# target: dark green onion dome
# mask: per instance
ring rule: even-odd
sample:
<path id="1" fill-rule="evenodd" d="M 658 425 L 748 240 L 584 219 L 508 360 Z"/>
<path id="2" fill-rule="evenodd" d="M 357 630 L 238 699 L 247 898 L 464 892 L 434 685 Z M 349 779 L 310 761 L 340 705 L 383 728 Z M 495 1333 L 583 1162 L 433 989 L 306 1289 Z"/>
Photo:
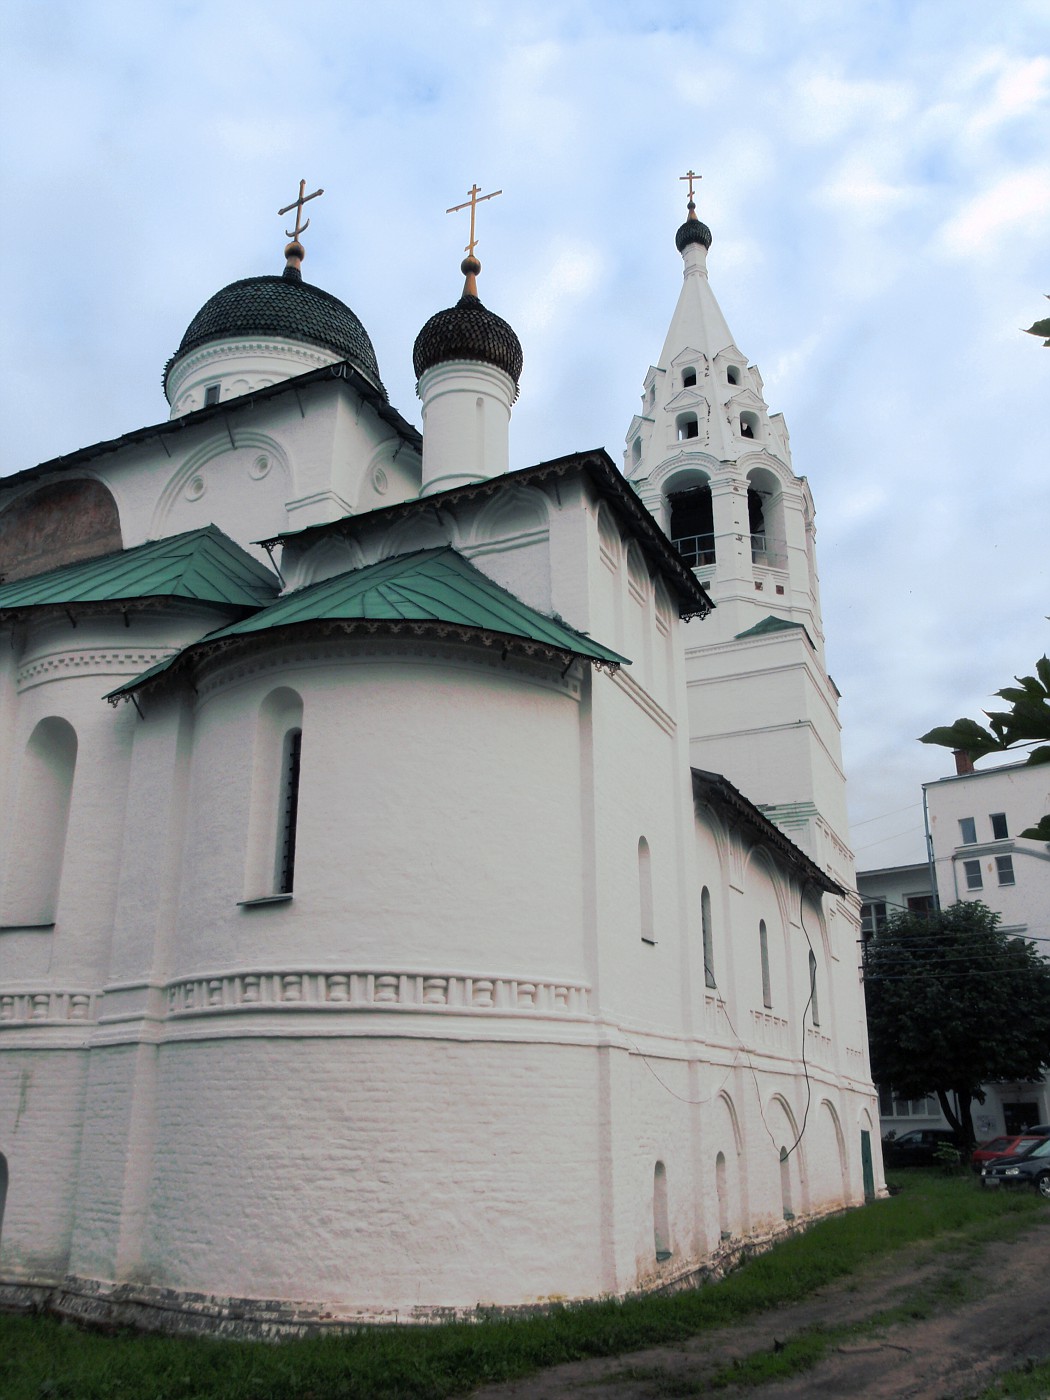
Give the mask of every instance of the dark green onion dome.
<path id="1" fill-rule="evenodd" d="M 298 267 L 287 266 L 282 275 L 266 275 L 243 279 L 230 284 L 211 297 L 191 320 L 178 349 L 164 368 L 165 391 L 171 370 L 181 357 L 205 344 L 243 337 L 273 336 L 317 346 L 351 363 L 386 397 L 372 343 L 357 315 L 336 297 L 302 280 Z"/>
<path id="2" fill-rule="evenodd" d="M 453 361 L 476 361 L 490 364 L 510 375 L 517 390 L 523 365 L 523 352 L 517 335 L 507 322 L 487 309 L 476 296 L 466 292 L 455 306 L 439 312 L 429 319 L 416 338 L 413 351 L 413 365 L 417 380 L 432 366 Z"/>
<path id="3" fill-rule="evenodd" d="M 705 248 L 710 248 L 712 240 L 712 234 L 707 225 L 697 219 L 695 212 L 695 204 L 691 201 L 687 205 L 689 212 L 687 219 L 678 229 L 675 236 L 676 247 L 681 254 L 689 243 L 699 243 Z"/>

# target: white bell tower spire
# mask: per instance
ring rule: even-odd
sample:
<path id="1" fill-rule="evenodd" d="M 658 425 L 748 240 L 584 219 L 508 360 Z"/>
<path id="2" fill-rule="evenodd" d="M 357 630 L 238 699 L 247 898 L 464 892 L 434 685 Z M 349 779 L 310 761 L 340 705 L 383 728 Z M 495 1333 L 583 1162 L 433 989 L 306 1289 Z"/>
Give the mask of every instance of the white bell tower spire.
<path id="1" fill-rule="evenodd" d="M 625 474 L 711 594 L 717 609 L 707 620 L 688 625 L 686 662 L 693 766 L 722 772 L 842 883 L 852 884 L 835 686 L 826 672 L 815 553 L 814 506 L 808 483 L 792 470 L 787 430 L 781 415 L 768 413 L 761 376 L 738 348 L 709 283 L 707 263 L 712 231 L 697 218 L 690 170 L 688 212 L 674 239 L 683 261 L 683 284 L 658 363 L 645 376 L 641 409 L 631 421 L 625 453 Z"/>

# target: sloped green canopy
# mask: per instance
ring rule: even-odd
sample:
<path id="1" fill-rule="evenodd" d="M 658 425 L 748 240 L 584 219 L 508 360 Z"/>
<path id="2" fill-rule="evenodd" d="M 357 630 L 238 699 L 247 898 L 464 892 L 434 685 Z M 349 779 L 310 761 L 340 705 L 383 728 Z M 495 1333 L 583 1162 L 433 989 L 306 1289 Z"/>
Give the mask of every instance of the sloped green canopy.
<path id="1" fill-rule="evenodd" d="M 630 661 L 555 618 L 546 617 L 491 580 L 448 546 L 399 556 L 293 591 L 253 616 L 214 632 L 107 695 L 111 702 L 126 698 L 161 676 L 202 657 L 259 634 L 272 634 L 311 624 L 330 624 L 345 632 L 434 634 L 479 635 L 489 643 L 500 641 L 526 653 L 568 660 L 578 656 L 595 664 L 615 667 Z"/>
<path id="2" fill-rule="evenodd" d="M 149 599 L 186 599 L 210 605 L 257 609 L 271 602 L 280 590 L 276 576 L 214 525 L 55 569 L 50 572 L 0 585 L 0 615 L 44 607 L 67 607 L 78 604 L 121 603 Z"/>
<path id="3" fill-rule="evenodd" d="M 802 630 L 809 640 L 804 624 L 777 617 L 773 615 L 767 615 L 765 618 L 750 628 L 734 636 L 737 640 L 745 638 L 766 635 L 782 631 L 797 630 Z"/>

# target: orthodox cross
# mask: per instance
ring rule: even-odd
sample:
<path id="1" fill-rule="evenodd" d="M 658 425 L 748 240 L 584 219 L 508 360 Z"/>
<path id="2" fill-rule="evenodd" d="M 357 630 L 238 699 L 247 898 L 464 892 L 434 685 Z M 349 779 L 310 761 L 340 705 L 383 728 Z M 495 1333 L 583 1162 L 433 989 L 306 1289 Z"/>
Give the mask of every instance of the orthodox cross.
<path id="1" fill-rule="evenodd" d="M 470 258 L 474 256 L 474 249 L 478 240 L 475 235 L 475 226 L 476 206 L 478 202 L 482 202 L 502 194 L 502 189 L 485 195 L 478 195 L 479 188 L 475 183 L 469 192 L 469 199 L 461 204 L 447 209 L 445 213 L 457 212 L 470 206 L 470 238 L 465 250 Z"/>
<path id="2" fill-rule="evenodd" d="M 308 227 L 310 222 L 309 217 L 305 223 L 301 223 L 303 205 L 310 200 L 324 194 L 322 187 L 308 196 L 305 192 L 305 178 L 300 183 L 299 195 L 298 199 L 278 211 L 278 215 L 283 215 L 295 208 L 297 212 L 296 223 L 294 231 L 286 231 L 286 236 L 293 239 L 298 240 L 300 235 Z"/>
<path id="3" fill-rule="evenodd" d="M 690 202 L 694 202 L 694 194 L 693 183 L 694 179 L 703 178 L 690 169 L 687 173 L 679 178 L 681 180 L 689 180 L 689 187 L 688 198 Z"/>

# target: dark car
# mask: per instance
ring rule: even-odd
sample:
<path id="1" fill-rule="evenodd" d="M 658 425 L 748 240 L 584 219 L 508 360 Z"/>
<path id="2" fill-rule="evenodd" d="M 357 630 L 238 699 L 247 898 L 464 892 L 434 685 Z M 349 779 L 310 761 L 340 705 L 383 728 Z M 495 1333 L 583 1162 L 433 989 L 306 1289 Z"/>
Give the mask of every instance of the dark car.
<path id="1" fill-rule="evenodd" d="M 1024 1154 L 1038 1143 L 1046 1133 L 1029 1131 L 1021 1134 L 1002 1136 L 989 1140 L 975 1148 L 971 1157 L 971 1164 L 974 1171 L 978 1172 L 985 1166 L 996 1160 Z"/>
<path id="2" fill-rule="evenodd" d="M 1050 1199 L 1050 1136 L 1041 1139 L 1023 1155 L 993 1162 L 982 1168 L 981 1179 L 985 1187 L 997 1187 L 1032 1185 L 1045 1199 Z"/>
<path id="3" fill-rule="evenodd" d="M 884 1138 L 882 1144 L 884 1165 L 888 1167 L 919 1166 L 936 1165 L 936 1151 L 942 1146 L 956 1146 L 955 1135 L 948 1129 L 915 1129 L 894 1138 Z"/>

